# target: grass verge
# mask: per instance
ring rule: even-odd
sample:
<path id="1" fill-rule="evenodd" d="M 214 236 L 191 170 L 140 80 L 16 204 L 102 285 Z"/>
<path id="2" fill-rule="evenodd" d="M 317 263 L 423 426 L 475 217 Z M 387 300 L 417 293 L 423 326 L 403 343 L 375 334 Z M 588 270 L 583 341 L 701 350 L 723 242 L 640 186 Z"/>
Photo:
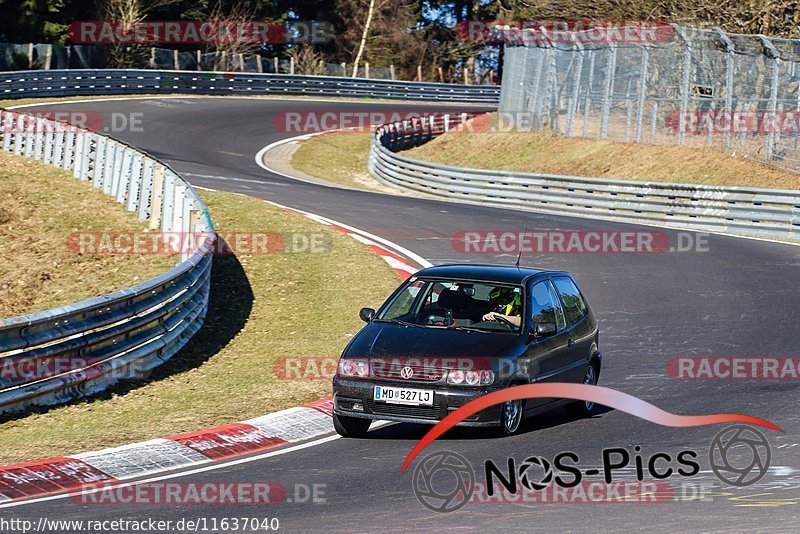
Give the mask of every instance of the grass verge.
<path id="1" fill-rule="evenodd" d="M 370 190 L 380 190 L 381 186 L 375 179 L 370 176 L 367 170 L 370 142 L 373 134 L 367 132 L 334 132 L 312 137 L 302 142 L 292 156 L 291 163 L 293 168 L 306 174 L 334 184 Z"/>
<path id="2" fill-rule="evenodd" d="M 100 295 L 130 286 L 167 271 L 177 263 L 177 256 L 151 255 L 135 257 L 131 255 L 78 255 L 67 248 L 67 237 L 74 232 L 126 231 L 139 232 L 147 229 L 147 224 L 137 220 L 134 214 L 127 211 L 111 197 L 94 188 L 87 182 L 79 182 L 69 173 L 34 160 L 0 151 L 0 283 L 0 317 L 5 318 L 39 311 Z"/>
<path id="3" fill-rule="evenodd" d="M 281 210 L 256 199 L 228 193 L 202 192 L 218 231 L 309 232 L 329 234 L 332 245 L 326 253 L 283 253 L 268 255 L 215 255 L 212 273 L 212 298 L 205 324 L 182 351 L 146 380 L 125 382 L 98 397 L 24 416 L 0 421 L 0 463 L 6 464 L 96 449 L 180 433 L 238 421 L 307 402 L 330 393 L 330 380 L 283 380 L 273 374 L 273 363 L 280 358 L 312 356 L 336 357 L 362 324 L 356 314 L 360 306 L 378 305 L 398 283 L 395 273 L 383 260 L 356 241 L 294 213 Z"/>
<path id="4" fill-rule="evenodd" d="M 426 144 L 403 153 L 413 158 L 464 167 L 580 176 L 628 180 L 792 189 L 800 188 L 800 176 L 773 168 L 735 153 L 707 147 L 670 146 L 623 143 L 590 139 L 563 137 L 531 132 L 513 133 L 454 133 L 443 135 Z M 384 189 L 366 171 L 370 133 L 332 133 L 314 137 L 303 142 L 290 160 L 293 167 L 311 176 L 337 184 L 366 189 Z"/>
<path id="5" fill-rule="evenodd" d="M 446 134 L 426 144 L 406 152 L 409 157 L 446 164 L 477 168 L 580 176 L 627 180 L 791 189 L 797 189 L 800 182 L 798 175 L 776 169 L 736 154 L 709 147 L 674 146 L 637 144 L 558 136 L 533 132 L 511 133 L 482 132 L 468 135 L 456 133 Z"/>

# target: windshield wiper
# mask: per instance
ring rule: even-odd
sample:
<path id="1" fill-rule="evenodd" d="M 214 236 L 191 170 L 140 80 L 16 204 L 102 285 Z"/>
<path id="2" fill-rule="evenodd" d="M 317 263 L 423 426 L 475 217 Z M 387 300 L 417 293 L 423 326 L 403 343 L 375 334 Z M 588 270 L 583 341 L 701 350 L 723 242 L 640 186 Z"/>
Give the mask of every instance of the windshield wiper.
<path id="1" fill-rule="evenodd" d="M 414 323 L 409 322 L 398 319 L 375 319 L 377 320 L 373 320 L 373 322 L 377 322 L 393 324 L 398 324 L 408 326 L 421 326 L 421 325 Z"/>
<path id="2" fill-rule="evenodd" d="M 455 326 L 450 328 L 450 329 L 457 330 L 472 331 L 477 332 L 489 332 L 494 331 L 489 329 L 484 329 L 468 326 Z"/>

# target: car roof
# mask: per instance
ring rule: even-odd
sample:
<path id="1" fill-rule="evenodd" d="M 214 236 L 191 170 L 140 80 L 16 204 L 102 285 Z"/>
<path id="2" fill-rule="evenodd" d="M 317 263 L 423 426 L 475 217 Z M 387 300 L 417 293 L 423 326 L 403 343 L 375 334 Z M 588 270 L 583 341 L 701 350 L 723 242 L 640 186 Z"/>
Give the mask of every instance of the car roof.
<path id="1" fill-rule="evenodd" d="M 468 264 L 446 264 L 426 268 L 417 272 L 414 276 L 429 277 L 435 277 L 484 281 L 497 282 L 515 284 L 520 284 L 532 276 L 555 273 L 569 275 L 567 272 L 502 265 Z"/>

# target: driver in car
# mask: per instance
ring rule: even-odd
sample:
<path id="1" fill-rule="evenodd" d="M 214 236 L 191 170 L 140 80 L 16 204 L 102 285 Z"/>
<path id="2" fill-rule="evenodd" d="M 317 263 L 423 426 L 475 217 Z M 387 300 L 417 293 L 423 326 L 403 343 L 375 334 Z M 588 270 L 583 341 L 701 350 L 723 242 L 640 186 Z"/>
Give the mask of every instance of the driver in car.
<path id="1" fill-rule="evenodd" d="M 486 321 L 499 321 L 504 320 L 512 324 L 518 328 L 521 324 L 521 300 L 520 293 L 511 288 L 505 287 L 496 287 L 489 295 L 490 302 L 495 306 L 493 311 L 486 313 L 482 318 Z"/>

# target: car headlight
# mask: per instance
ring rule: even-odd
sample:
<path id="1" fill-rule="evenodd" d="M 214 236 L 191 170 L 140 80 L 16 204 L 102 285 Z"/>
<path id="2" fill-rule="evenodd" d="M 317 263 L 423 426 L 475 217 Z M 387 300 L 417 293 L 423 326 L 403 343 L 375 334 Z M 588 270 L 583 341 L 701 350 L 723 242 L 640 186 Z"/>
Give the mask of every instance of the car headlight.
<path id="1" fill-rule="evenodd" d="M 495 376 L 491 370 L 471 370 L 467 371 L 459 370 L 450 370 L 447 374 L 446 381 L 448 384 L 455 385 L 480 386 L 490 385 L 494 382 Z"/>
<path id="2" fill-rule="evenodd" d="M 365 360 L 340 358 L 338 365 L 338 374 L 341 376 L 355 378 L 367 378 L 369 375 L 369 363 Z"/>

